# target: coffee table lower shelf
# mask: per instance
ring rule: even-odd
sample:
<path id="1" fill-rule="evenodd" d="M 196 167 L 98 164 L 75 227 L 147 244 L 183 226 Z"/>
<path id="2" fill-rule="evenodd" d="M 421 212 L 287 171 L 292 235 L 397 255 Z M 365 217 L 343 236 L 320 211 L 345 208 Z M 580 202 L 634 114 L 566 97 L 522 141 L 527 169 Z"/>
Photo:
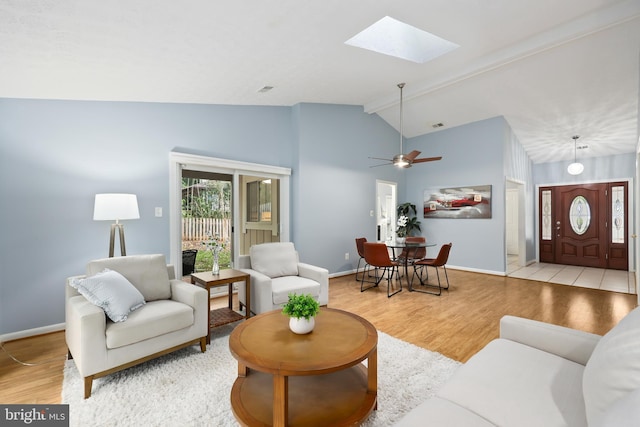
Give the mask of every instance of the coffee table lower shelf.
<path id="1" fill-rule="evenodd" d="M 245 319 L 244 315 L 226 307 L 215 309 L 210 311 L 210 328 L 213 328 Z"/>
<path id="2" fill-rule="evenodd" d="M 288 376 L 288 427 L 303 426 L 308 427 L 317 426 L 341 426 L 356 425 L 365 420 L 377 405 L 377 394 L 367 392 L 367 369 L 362 363 L 350 368 L 322 375 Z M 244 426 L 264 426 L 273 424 L 273 390 L 274 384 L 272 375 L 249 369 L 247 377 L 237 377 L 231 392 L 231 406 L 237 420 Z"/>

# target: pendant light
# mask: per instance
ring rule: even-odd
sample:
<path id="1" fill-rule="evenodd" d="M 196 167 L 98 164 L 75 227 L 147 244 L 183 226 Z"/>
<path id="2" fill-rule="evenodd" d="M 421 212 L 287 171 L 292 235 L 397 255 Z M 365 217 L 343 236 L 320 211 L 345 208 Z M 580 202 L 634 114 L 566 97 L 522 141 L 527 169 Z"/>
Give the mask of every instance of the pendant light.
<path id="1" fill-rule="evenodd" d="M 582 173 L 584 169 L 584 165 L 582 163 L 578 162 L 577 161 L 577 140 L 580 136 L 576 135 L 571 138 L 574 140 L 574 162 L 569 165 L 567 169 L 568 173 L 572 175 L 578 175 Z"/>

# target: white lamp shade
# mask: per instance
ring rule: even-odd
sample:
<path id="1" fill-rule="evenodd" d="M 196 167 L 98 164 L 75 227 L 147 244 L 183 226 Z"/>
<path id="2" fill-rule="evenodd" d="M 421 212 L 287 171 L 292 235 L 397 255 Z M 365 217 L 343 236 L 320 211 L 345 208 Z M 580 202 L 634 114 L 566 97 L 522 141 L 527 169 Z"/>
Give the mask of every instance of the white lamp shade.
<path id="1" fill-rule="evenodd" d="M 572 175 L 578 175 L 582 173 L 584 169 L 584 165 L 583 164 L 578 162 L 574 162 L 569 165 L 567 169 L 568 173 Z"/>
<path id="2" fill-rule="evenodd" d="M 116 220 L 140 219 L 136 195 L 130 194 L 109 193 L 107 194 L 96 194 L 95 199 L 93 220 Z"/>

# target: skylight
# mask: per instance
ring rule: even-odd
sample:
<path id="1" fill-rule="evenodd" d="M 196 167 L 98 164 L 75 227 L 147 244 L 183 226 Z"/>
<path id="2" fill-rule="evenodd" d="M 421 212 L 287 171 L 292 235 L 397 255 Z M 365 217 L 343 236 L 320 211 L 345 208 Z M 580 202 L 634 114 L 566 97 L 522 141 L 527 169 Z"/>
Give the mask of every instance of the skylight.
<path id="1" fill-rule="evenodd" d="M 424 63 L 447 53 L 460 46 L 437 36 L 387 16 L 386 16 L 345 42 L 346 44 L 418 63 Z"/>

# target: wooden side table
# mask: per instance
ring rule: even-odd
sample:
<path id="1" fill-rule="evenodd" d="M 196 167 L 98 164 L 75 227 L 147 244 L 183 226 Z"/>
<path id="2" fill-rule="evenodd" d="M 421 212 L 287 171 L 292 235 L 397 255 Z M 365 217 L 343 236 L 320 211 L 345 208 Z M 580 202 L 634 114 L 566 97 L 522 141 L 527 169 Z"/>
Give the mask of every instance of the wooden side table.
<path id="1" fill-rule="evenodd" d="M 207 337 L 207 344 L 210 344 L 210 332 L 211 328 L 249 318 L 251 313 L 250 306 L 250 275 L 241 271 L 233 269 L 220 270 L 220 274 L 214 275 L 210 272 L 203 272 L 191 274 L 191 283 L 202 287 L 206 289 L 208 293 L 208 319 L 209 327 Z M 211 310 L 210 296 L 210 288 L 228 285 L 228 307 L 224 307 L 216 310 Z M 244 315 L 233 310 L 233 283 L 244 280 L 245 284 L 246 306 Z"/>
<path id="2" fill-rule="evenodd" d="M 269 311 L 255 316 L 239 325 L 232 332 L 229 339 L 229 349 L 238 362 L 238 376 L 231 390 L 231 404 L 234 415 L 242 426 L 275 426 L 284 427 L 347 426 L 360 425 L 377 406 L 377 331 L 370 322 L 352 313 L 323 307 L 315 320 L 315 328 L 310 334 L 298 335 L 290 331 L 288 326 L 289 320 L 280 310 Z M 366 368 L 361 362 L 367 358 Z"/>

